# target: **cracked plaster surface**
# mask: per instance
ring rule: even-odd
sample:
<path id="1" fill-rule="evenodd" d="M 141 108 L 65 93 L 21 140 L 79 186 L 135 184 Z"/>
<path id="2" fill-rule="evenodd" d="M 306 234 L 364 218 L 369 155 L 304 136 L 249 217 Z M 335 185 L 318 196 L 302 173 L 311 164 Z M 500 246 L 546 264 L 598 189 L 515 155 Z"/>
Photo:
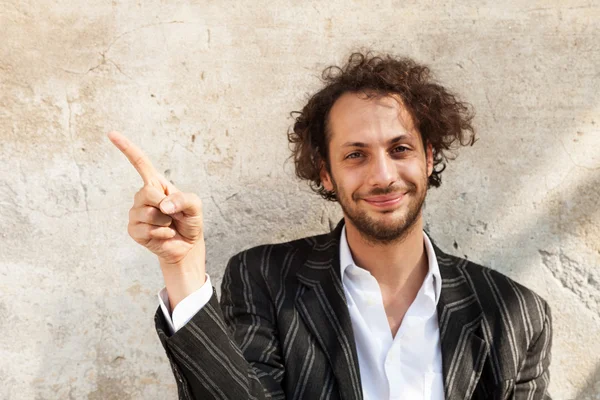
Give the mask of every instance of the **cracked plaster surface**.
<path id="1" fill-rule="evenodd" d="M 0 366 L 0 399 L 48 398 L 139 399 L 176 397 L 175 384 L 151 322 L 162 281 L 155 259 L 126 236 L 127 212 L 142 181 L 104 136 L 109 129 L 119 129 L 132 138 L 179 189 L 196 192 L 204 200 L 208 270 L 217 286 L 229 256 L 249 246 L 328 231 L 341 217 L 337 206 L 326 204 L 293 177 L 285 133 L 291 123 L 287 113 L 302 106 L 307 94 L 319 86 L 317 76 L 326 65 L 341 61 L 350 49 L 367 46 L 411 56 L 430 65 L 439 78 L 475 105 L 480 140 L 472 148 L 462 149 L 444 173 L 443 187 L 429 192 L 425 212 L 427 230 L 444 250 L 495 268 L 540 293 L 551 305 L 555 325 L 551 392 L 556 399 L 596 399 L 600 394 L 600 311 L 600 192 L 600 107 L 598 66 L 600 62 L 600 7 L 588 1 L 554 1 L 463 4 L 444 0 L 433 6 L 418 1 L 373 3 L 359 0 L 351 9 L 340 2 L 322 3 L 255 2 L 251 4 L 208 2 L 87 2 L 85 7 L 46 1 L 6 1 L 0 7 L 0 218 L 3 228 L 0 237 L 0 355 L 7 362 Z"/>

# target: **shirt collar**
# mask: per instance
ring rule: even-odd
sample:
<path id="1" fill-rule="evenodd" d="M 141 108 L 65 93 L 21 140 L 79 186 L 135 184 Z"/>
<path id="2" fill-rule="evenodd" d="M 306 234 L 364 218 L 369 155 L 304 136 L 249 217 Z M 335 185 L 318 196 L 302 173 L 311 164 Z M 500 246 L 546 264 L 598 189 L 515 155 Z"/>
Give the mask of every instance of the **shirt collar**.
<path id="1" fill-rule="evenodd" d="M 424 230 L 423 232 L 424 243 L 428 259 L 429 269 L 424 281 L 424 285 L 426 285 L 432 281 L 435 295 L 434 301 L 437 306 L 441 292 L 441 276 L 436 256 L 431 242 Z M 344 277 L 345 271 L 352 265 L 356 266 L 352 257 L 347 240 L 345 226 L 343 226 L 340 239 L 340 267 L 342 280 Z"/>

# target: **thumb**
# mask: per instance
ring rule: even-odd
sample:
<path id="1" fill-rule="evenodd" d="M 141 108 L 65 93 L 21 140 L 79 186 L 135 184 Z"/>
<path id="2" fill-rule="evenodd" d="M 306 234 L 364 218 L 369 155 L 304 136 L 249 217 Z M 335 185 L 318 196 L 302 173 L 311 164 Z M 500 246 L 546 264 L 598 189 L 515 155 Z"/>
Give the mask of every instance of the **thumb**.
<path id="1" fill-rule="evenodd" d="M 199 216 L 202 212 L 202 203 L 200 198 L 196 194 L 192 193 L 175 192 L 170 194 L 163 199 L 162 200 L 159 205 L 161 212 L 168 215 L 175 215 L 181 213 L 186 216 Z"/>

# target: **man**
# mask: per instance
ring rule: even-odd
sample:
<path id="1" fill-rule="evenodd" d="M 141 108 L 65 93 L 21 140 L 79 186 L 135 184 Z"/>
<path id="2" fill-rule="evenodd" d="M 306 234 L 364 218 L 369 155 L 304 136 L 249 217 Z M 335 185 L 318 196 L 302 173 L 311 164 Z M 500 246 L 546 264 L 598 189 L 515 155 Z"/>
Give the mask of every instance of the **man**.
<path id="1" fill-rule="evenodd" d="M 130 214 L 129 235 L 158 255 L 166 286 L 160 295 L 161 306 L 155 317 L 157 331 L 169 358 L 181 399 L 548 399 L 551 334 L 551 316 L 547 303 L 533 292 L 497 272 L 442 252 L 423 230 L 422 209 L 428 187 L 439 187 L 449 150 L 456 145 L 472 145 L 475 140 L 468 106 L 431 79 L 428 69 L 411 60 L 354 53 L 343 68 L 329 67 L 323 75 L 325 85 L 297 115 L 290 137 L 297 176 L 308 181 L 322 197 L 339 202 L 345 217 L 331 233 L 246 250 L 231 258 L 224 275 L 220 308 L 206 272 L 201 203 L 196 195 L 181 193 L 155 171 L 143 153 L 117 132 L 108 136 L 125 153 L 144 179 L 145 185 L 136 195 Z"/>

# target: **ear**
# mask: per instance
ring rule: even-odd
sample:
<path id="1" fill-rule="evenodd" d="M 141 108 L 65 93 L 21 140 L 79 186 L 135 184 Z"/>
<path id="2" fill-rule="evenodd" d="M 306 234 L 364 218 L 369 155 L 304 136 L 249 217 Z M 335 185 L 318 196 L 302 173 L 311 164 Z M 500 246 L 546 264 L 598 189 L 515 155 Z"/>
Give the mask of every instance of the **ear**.
<path id="1" fill-rule="evenodd" d="M 428 177 L 432 175 L 433 169 L 433 149 L 431 143 L 427 143 L 426 155 L 427 173 Z"/>
<path id="2" fill-rule="evenodd" d="M 321 181 L 324 188 L 328 191 L 333 191 L 334 189 L 330 174 L 328 170 L 324 161 L 321 162 L 320 177 Z"/>

